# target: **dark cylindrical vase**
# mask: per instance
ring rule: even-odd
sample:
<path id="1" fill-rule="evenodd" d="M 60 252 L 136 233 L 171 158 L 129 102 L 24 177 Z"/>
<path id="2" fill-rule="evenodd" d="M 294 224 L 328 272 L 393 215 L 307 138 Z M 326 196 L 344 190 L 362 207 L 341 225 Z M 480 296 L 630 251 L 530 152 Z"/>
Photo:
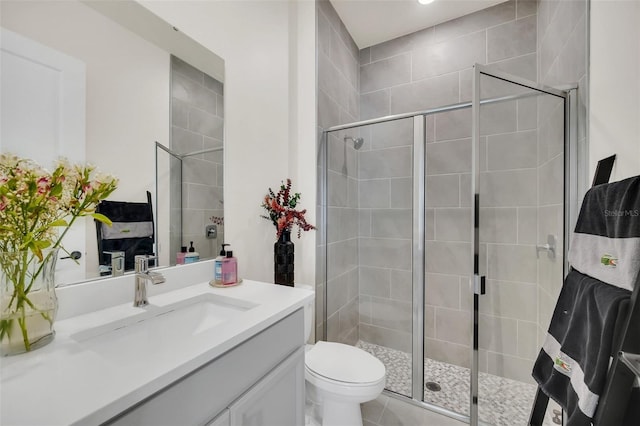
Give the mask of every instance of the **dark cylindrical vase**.
<path id="1" fill-rule="evenodd" d="M 284 231 L 278 240 L 274 244 L 274 283 L 289 286 L 294 286 L 294 244 L 290 238 L 290 231 Z"/>

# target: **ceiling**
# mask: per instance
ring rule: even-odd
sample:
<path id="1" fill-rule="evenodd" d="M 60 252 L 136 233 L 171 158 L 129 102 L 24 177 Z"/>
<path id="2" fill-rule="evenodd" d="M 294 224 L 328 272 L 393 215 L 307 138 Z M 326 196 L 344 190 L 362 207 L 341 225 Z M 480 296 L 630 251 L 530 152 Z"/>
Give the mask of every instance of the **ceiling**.
<path id="1" fill-rule="evenodd" d="M 427 5 L 420 5 L 417 0 L 330 0 L 357 45 L 361 49 L 448 21 L 503 2 L 506 0 L 436 0 L 432 3 Z"/>

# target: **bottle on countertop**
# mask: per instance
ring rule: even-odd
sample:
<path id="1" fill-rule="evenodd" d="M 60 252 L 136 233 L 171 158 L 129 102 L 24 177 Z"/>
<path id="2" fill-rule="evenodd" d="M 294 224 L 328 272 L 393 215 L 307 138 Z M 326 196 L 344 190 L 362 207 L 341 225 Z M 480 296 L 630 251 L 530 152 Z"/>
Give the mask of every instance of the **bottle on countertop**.
<path id="1" fill-rule="evenodd" d="M 184 263 L 186 264 L 193 263 L 199 261 L 199 253 L 195 251 L 195 249 L 193 246 L 193 241 L 190 241 L 190 246 L 187 253 L 184 258 Z"/>
<path id="2" fill-rule="evenodd" d="M 180 265 L 185 263 L 185 257 L 187 253 L 187 247 L 185 246 L 181 246 L 181 249 L 179 253 L 177 253 L 176 259 L 176 263 Z"/>
<path id="3" fill-rule="evenodd" d="M 215 284 L 222 285 L 222 262 L 226 257 L 226 251 L 225 247 L 230 245 L 222 243 L 221 250 L 218 257 L 215 258 L 214 265 L 214 280 Z"/>
<path id="4" fill-rule="evenodd" d="M 237 259 L 233 255 L 233 251 L 230 250 L 226 252 L 226 256 L 222 262 L 222 285 L 229 285 L 237 283 L 238 279 L 237 274 Z"/>

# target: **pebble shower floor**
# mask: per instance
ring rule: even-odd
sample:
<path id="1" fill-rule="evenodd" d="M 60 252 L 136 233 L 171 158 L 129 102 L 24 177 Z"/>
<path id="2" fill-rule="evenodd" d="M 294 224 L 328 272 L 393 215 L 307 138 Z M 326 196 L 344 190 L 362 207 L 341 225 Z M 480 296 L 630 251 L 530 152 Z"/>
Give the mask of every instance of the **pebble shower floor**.
<path id="1" fill-rule="evenodd" d="M 515 426 L 527 424 L 536 389 L 535 385 L 480 372 L 479 377 L 479 416 L 482 421 L 497 426 Z M 425 401 L 458 413 L 469 415 L 469 394 L 470 390 L 469 375 L 469 369 L 446 363 L 425 358 L 425 382 L 434 382 L 440 385 L 441 390 L 436 392 L 425 389 L 424 397 Z M 411 354 L 358 340 L 357 346 L 372 354 L 382 361 L 387 370 L 386 389 L 404 395 L 410 395 L 411 389 Z"/>

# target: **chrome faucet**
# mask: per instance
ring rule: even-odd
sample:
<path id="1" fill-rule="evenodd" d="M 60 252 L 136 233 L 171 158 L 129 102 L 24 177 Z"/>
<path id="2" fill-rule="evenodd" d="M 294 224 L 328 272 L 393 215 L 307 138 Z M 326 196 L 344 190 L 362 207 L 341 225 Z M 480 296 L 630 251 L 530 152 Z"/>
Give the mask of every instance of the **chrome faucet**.
<path id="1" fill-rule="evenodd" d="M 103 253 L 111 255 L 111 275 L 115 277 L 116 276 L 121 276 L 124 274 L 125 264 L 125 251 L 106 251 Z"/>
<path id="2" fill-rule="evenodd" d="M 149 260 L 157 259 L 157 256 L 140 255 L 136 255 L 134 259 L 135 261 L 135 281 L 134 298 L 133 307 L 140 307 L 148 305 L 148 301 L 146 291 L 146 282 L 150 281 L 154 284 L 160 284 L 165 282 L 164 276 L 158 272 L 149 271 Z"/>

